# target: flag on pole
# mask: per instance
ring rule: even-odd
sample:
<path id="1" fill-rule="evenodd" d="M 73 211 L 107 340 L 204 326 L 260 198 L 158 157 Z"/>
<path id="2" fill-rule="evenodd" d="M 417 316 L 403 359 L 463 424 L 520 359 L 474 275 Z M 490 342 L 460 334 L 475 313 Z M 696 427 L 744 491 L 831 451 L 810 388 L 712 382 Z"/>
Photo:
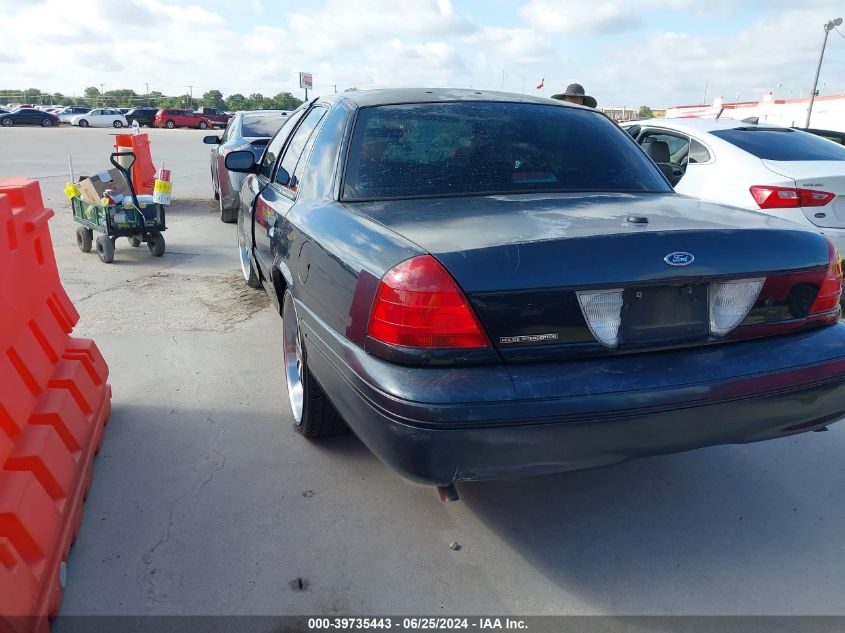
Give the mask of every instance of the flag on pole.
<path id="1" fill-rule="evenodd" d="M 540 82 L 537 84 L 536 89 L 542 89 L 544 86 L 544 78 L 542 78 Z"/>

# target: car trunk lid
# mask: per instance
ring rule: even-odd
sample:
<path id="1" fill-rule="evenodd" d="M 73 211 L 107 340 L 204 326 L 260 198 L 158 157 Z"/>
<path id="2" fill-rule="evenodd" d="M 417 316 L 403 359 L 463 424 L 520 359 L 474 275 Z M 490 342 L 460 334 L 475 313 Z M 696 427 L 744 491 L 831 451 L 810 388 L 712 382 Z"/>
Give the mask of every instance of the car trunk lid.
<path id="1" fill-rule="evenodd" d="M 243 149 L 246 149 L 252 152 L 257 160 L 260 160 L 266 147 L 269 143 L 271 139 L 267 137 L 244 137 L 244 144 Z"/>
<path id="2" fill-rule="evenodd" d="M 787 179 L 781 186 L 793 186 L 797 188 L 831 193 L 836 196 L 832 201 L 821 207 L 806 206 L 801 208 L 806 218 L 816 226 L 824 228 L 845 228 L 845 161 L 776 161 L 763 159 L 763 164 L 771 171 Z"/>
<path id="3" fill-rule="evenodd" d="M 709 339 L 708 288 L 713 280 L 762 279 L 774 272 L 826 268 L 829 256 L 827 244 L 819 235 L 773 217 L 700 202 L 677 194 L 656 195 L 602 194 L 552 194 L 382 202 L 354 205 L 356 209 L 410 239 L 439 260 L 464 290 L 493 345 L 509 360 L 538 359 L 558 356 L 562 345 L 569 355 L 579 346 L 586 355 L 602 351 L 586 321 L 578 292 L 612 289 L 620 289 L 625 307 L 619 333 L 619 347 L 659 347 Z"/>

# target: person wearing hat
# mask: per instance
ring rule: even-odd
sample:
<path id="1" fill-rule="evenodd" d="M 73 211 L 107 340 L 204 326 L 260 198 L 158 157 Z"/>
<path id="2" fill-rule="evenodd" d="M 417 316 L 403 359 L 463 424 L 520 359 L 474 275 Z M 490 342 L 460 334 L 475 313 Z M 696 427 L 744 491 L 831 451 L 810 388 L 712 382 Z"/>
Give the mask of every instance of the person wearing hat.
<path id="1" fill-rule="evenodd" d="M 587 107 L 596 108 L 597 102 L 594 97 L 586 95 L 583 86 L 577 83 L 574 83 L 567 86 L 565 92 L 553 95 L 551 98 L 587 106 Z"/>

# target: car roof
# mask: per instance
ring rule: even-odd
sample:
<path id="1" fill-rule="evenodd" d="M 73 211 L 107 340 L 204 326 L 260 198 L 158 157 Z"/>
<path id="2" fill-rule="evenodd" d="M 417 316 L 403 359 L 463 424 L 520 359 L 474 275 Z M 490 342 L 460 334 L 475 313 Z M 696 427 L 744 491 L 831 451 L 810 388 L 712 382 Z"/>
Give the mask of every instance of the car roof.
<path id="1" fill-rule="evenodd" d="M 582 108 L 582 106 L 552 99 L 521 94 L 485 90 L 442 88 L 399 88 L 395 89 L 377 89 L 373 90 L 345 92 L 338 96 L 352 102 L 361 107 L 396 104 L 469 101 L 477 101 L 511 103 L 531 103 L 545 105 L 555 105 Z"/>
<path id="2" fill-rule="evenodd" d="M 681 131 L 696 132 L 708 132 L 731 129 L 750 127 L 759 127 L 763 129 L 769 127 L 779 129 L 790 129 L 784 127 L 771 124 L 763 125 L 756 125 L 751 123 L 733 119 L 714 119 L 688 118 L 664 119 L 651 119 L 638 121 L 626 122 L 625 127 L 629 127 L 632 125 L 642 125 L 660 127 Z"/>
<path id="3" fill-rule="evenodd" d="M 281 114 L 289 114 L 291 111 L 276 109 L 271 110 L 264 110 L 242 111 L 238 112 L 244 117 L 256 117 L 264 115 Z"/>

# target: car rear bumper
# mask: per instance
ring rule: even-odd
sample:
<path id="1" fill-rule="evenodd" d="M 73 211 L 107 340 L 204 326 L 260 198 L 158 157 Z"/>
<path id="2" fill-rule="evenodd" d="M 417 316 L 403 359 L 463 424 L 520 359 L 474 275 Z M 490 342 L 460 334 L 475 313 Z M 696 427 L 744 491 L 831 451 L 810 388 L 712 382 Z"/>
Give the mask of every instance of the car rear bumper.
<path id="1" fill-rule="evenodd" d="M 244 175 L 239 173 L 230 171 L 224 167 L 222 173 L 218 171 L 218 185 L 221 202 L 224 209 L 231 210 L 237 210 L 240 206 L 240 190 L 244 179 Z"/>
<path id="2" fill-rule="evenodd" d="M 432 484 L 536 475 L 602 466 L 644 456 L 683 451 L 717 444 L 746 443 L 786 436 L 827 425 L 845 415 L 845 325 L 840 324 L 813 332 L 697 349 L 565 362 L 446 368 L 415 368 L 382 362 L 336 335 L 299 304 L 309 367 L 349 426 L 382 461 L 412 480 Z"/>

